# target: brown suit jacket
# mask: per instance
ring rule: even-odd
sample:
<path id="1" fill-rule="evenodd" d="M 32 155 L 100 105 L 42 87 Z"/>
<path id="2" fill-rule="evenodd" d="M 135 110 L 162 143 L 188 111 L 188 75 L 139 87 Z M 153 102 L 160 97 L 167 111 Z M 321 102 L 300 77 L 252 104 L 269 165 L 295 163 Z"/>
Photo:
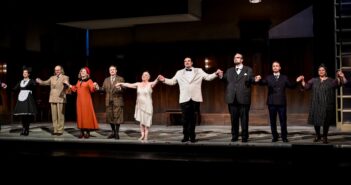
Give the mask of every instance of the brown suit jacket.
<path id="1" fill-rule="evenodd" d="M 67 87 L 65 87 L 63 82 L 66 81 L 70 82 L 69 81 L 69 77 L 65 75 L 60 75 L 58 79 L 57 76 L 52 76 L 47 80 L 39 84 L 42 85 L 50 85 L 51 90 L 50 91 L 49 103 L 66 103 L 66 91 Z"/>
<path id="2" fill-rule="evenodd" d="M 110 102 L 113 102 L 113 105 L 116 106 L 124 106 L 123 93 L 123 89 L 118 90 L 115 86 L 116 83 L 121 83 L 125 82 L 123 77 L 117 75 L 112 85 L 111 80 L 111 78 L 109 77 L 104 80 L 103 85 L 101 90 L 105 91 L 106 94 L 105 99 L 105 105 L 108 106 L 110 105 Z"/>

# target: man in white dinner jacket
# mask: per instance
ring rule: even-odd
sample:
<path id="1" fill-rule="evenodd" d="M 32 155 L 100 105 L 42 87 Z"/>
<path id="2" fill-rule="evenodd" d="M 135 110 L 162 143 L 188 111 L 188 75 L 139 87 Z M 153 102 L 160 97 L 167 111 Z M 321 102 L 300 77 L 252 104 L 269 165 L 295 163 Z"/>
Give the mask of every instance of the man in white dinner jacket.
<path id="1" fill-rule="evenodd" d="M 161 75 L 158 77 L 160 81 L 168 85 L 174 85 L 178 83 L 180 92 L 179 101 L 181 108 L 182 114 L 182 118 L 183 132 L 184 138 L 180 141 L 185 142 L 189 141 L 193 143 L 196 142 L 195 126 L 196 124 L 195 114 L 199 109 L 200 102 L 203 101 L 201 89 L 202 82 L 203 80 L 210 81 L 214 79 L 218 76 L 224 73 L 218 69 L 215 73 L 209 74 L 205 72 L 200 68 L 194 68 L 193 63 L 190 57 L 186 57 L 184 60 L 184 64 L 185 68 L 177 71 L 174 77 L 170 79 L 165 78 Z"/>

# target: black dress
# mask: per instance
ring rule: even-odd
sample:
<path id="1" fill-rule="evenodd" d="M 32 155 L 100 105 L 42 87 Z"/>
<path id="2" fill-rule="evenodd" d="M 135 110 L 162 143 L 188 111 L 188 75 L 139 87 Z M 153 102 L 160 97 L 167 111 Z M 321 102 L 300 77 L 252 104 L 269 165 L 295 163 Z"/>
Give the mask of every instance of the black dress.
<path id="1" fill-rule="evenodd" d="M 335 90 L 338 86 L 338 81 L 331 78 L 328 78 L 322 82 L 321 82 L 320 78 L 313 78 L 306 83 L 305 89 L 312 89 L 312 94 L 309 114 L 308 121 L 309 124 L 317 126 L 325 126 L 335 124 L 336 117 L 335 96 Z"/>
<path id="2" fill-rule="evenodd" d="M 20 90 L 18 97 L 18 100 L 14 109 L 14 115 L 35 115 L 37 112 L 36 104 L 34 99 L 33 96 L 32 92 L 35 86 L 35 81 L 31 79 L 27 79 L 29 80 L 23 80 L 18 83 L 14 88 L 14 90 Z"/>

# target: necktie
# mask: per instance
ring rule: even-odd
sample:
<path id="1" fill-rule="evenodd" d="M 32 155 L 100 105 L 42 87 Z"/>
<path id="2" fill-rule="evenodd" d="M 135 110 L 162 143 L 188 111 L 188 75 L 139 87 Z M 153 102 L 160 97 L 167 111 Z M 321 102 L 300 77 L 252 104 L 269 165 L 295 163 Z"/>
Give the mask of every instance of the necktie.
<path id="1" fill-rule="evenodd" d="M 187 67 L 186 71 L 192 71 L 192 69 L 188 69 Z"/>
<path id="2" fill-rule="evenodd" d="M 274 75 L 276 80 L 280 79 L 279 78 L 279 75 Z"/>

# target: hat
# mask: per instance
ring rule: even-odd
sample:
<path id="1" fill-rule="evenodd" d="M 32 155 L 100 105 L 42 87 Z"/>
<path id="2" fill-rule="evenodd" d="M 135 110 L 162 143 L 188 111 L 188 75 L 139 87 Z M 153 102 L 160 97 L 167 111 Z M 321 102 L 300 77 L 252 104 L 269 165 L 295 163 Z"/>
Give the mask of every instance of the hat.
<path id="1" fill-rule="evenodd" d="M 90 69 L 88 67 L 84 67 L 84 68 L 86 71 L 89 76 L 90 74 Z"/>

